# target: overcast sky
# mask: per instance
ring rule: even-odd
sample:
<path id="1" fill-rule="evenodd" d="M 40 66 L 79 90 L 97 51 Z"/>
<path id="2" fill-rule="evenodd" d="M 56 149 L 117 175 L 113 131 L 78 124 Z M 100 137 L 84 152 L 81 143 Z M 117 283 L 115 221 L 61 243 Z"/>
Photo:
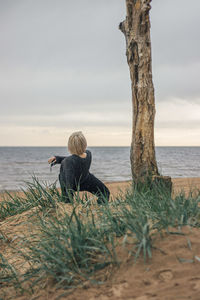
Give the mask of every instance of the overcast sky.
<path id="1" fill-rule="evenodd" d="M 90 146 L 115 145 L 130 145 L 132 116 L 131 91 L 129 73 L 125 53 L 125 42 L 124 37 L 118 29 L 118 25 L 125 17 L 125 0 L 0 0 L 0 146 L 20 146 L 24 145 L 59 146 L 64 146 L 70 133 L 77 130 L 82 130 L 86 137 Z M 193 146 L 200 146 L 200 16 L 200 0 L 152 0 L 151 26 L 153 65 L 153 77 L 155 89 L 156 105 L 155 141 L 157 146 Z"/>

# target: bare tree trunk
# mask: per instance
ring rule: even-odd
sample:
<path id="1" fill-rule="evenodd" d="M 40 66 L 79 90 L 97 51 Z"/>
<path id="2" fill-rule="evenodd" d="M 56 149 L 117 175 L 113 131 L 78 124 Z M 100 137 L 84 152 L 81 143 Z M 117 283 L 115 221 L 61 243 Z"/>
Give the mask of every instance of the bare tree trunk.
<path id="1" fill-rule="evenodd" d="M 151 50 L 150 23 L 149 12 L 151 8 L 150 4 L 151 0 L 126 0 L 127 18 L 119 26 L 120 30 L 124 33 L 126 40 L 126 50 L 127 60 L 130 70 L 130 74 L 132 85 L 133 120 L 132 136 L 131 153 L 130 152 L 132 174 L 134 182 L 138 182 L 143 181 L 145 177 L 159 177 L 158 169 L 155 156 L 154 135 L 155 102 L 153 82 L 152 79 L 152 63 Z"/>

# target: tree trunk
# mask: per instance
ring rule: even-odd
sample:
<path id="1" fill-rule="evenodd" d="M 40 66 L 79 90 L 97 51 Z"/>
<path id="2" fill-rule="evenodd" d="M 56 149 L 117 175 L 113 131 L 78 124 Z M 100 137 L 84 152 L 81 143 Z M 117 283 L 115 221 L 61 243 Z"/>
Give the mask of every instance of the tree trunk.
<path id="1" fill-rule="evenodd" d="M 127 60 L 130 70 L 130 74 L 132 85 L 133 120 L 132 133 L 131 154 L 130 152 L 131 165 L 133 181 L 136 183 L 143 181 L 147 177 L 159 177 L 158 169 L 155 156 L 154 135 L 155 102 L 153 82 L 152 79 L 152 65 L 151 50 L 150 23 L 149 12 L 151 8 L 150 4 L 151 0 L 126 0 L 126 5 L 127 13 L 126 20 L 119 24 L 120 30 L 124 33 L 126 40 L 126 50 Z"/>

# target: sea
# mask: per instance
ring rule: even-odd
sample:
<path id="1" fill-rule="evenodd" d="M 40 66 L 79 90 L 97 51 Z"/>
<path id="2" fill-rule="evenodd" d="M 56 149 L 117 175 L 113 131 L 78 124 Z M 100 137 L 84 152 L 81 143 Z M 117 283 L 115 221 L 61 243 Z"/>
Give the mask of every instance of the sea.
<path id="1" fill-rule="evenodd" d="M 47 184 L 55 183 L 59 186 L 58 180 L 59 168 L 59 164 L 51 168 L 48 163 L 48 158 L 57 155 L 66 156 L 70 154 L 67 151 L 66 147 L 0 147 L 0 191 L 2 192 L 6 190 L 19 190 L 22 188 L 26 188 L 26 182 L 31 182 L 34 175 L 38 180 Z M 87 147 L 92 153 L 92 162 L 90 171 L 101 180 L 106 182 L 123 181 L 131 180 L 130 156 L 130 147 Z M 173 178 L 182 177 L 200 177 L 200 147 L 156 147 L 156 157 L 159 170 L 162 175 L 167 175 Z"/>

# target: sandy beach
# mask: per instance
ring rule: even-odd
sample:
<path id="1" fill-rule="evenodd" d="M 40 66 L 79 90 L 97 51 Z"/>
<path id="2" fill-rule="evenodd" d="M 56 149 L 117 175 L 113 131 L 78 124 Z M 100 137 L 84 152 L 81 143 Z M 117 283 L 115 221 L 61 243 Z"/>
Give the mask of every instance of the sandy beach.
<path id="1" fill-rule="evenodd" d="M 187 194 L 188 192 L 196 189 L 200 189 L 200 178 L 196 178 L 198 177 L 194 178 L 172 178 L 172 189 L 174 194 L 179 193 L 182 191 L 183 191 Z M 108 187 L 110 190 L 112 195 L 116 196 L 119 192 L 120 189 L 123 193 L 131 184 L 130 180 L 125 182 L 107 182 L 105 183 Z"/>
<path id="2" fill-rule="evenodd" d="M 198 177 L 191 178 L 187 177 L 189 178 L 172 178 L 172 189 L 175 194 L 180 192 L 183 191 L 187 194 L 189 191 L 197 189 L 200 189 L 200 178 Z M 112 196 L 115 197 L 121 192 L 125 192 L 126 189 L 130 187 L 131 183 L 131 181 L 119 181 L 117 182 L 105 182 L 106 186 L 108 187 L 110 191 Z M 23 193 L 19 191 L 10 191 L 11 195 L 17 193 L 18 195 L 22 195 Z M 3 200 L 5 196 L 5 194 L 4 193 L 0 193 L 0 200 Z"/>
<path id="3" fill-rule="evenodd" d="M 106 269 L 107 275 L 107 279 L 103 285 L 93 285 L 87 282 L 83 288 L 76 288 L 70 295 L 60 298 L 71 300 L 84 300 L 82 299 L 94 300 L 182 300 L 186 299 L 199 300 L 200 290 L 200 229 L 185 226 L 182 231 L 185 235 L 168 235 L 164 233 L 154 241 L 153 258 L 145 264 L 143 258 L 139 258 L 135 265 L 133 259 L 122 246 L 116 248 L 117 254 L 121 262 L 120 267 L 110 274 Z M 31 214 L 30 210 L 8 218 L 0 222 L 0 232 L 13 241 L 11 246 L 15 247 L 20 236 L 27 231 L 27 223 Z M 200 189 L 200 178 L 177 178 L 172 180 L 173 184 L 173 193 L 176 194 L 183 190 L 187 194 L 190 190 Z M 39 300 L 55 299 L 65 291 L 61 290 L 56 290 L 52 285 L 39 290 L 37 295 Z M 130 186 L 131 182 L 105 182 L 110 190 L 113 197 L 115 197 L 120 193 L 124 192 Z M 2 244 L 0 239 L 0 251 L 7 256 L 11 256 L 11 250 L 6 244 Z M 35 298 L 26 296 L 15 297 L 14 295 L 12 299 L 26 300 Z M 2 201 L 4 195 L 1 193 L 0 198 Z M 68 208 L 68 204 L 64 204 Z"/>

